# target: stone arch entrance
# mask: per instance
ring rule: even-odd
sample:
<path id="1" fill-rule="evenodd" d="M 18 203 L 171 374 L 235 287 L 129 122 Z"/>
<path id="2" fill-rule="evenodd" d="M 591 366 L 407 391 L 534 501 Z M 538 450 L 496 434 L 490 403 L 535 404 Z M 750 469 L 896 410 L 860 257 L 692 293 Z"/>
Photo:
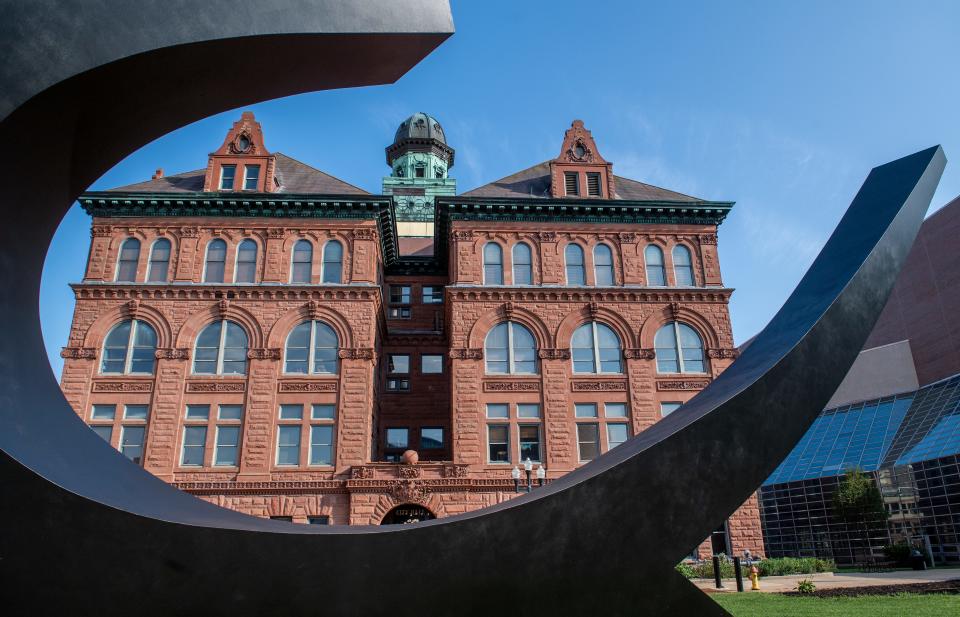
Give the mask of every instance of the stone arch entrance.
<path id="1" fill-rule="evenodd" d="M 400 504 L 389 511 L 385 514 L 380 524 L 382 525 L 401 524 L 406 524 L 435 519 L 436 515 L 424 506 L 419 504 Z"/>

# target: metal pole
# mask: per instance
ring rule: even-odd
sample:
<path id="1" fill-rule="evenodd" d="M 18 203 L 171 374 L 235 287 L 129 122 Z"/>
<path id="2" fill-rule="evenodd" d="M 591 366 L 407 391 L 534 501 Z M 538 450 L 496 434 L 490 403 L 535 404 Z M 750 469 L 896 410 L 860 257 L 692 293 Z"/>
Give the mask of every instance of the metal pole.
<path id="1" fill-rule="evenodd" d="M 744 592 L 744 587 L 741 566 L 741 562 L 740 557 L 734 557 L 733 560 L 735 576 L 736 583 L 736 587 L 738 592 Z"/>
<path id="2" fill-rule="evenodd" d="M 719 556 L 715 555 L 713 557 L 713 563 L 715 583 L 715 587 L 718 589 L 724 588 L 721 578 L 720 561 Z"/>

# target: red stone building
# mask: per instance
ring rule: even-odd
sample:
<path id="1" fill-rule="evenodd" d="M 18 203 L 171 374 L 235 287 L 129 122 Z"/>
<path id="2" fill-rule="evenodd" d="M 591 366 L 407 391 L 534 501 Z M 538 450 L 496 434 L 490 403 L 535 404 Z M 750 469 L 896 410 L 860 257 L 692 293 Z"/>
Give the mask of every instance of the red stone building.
<path id="1" fill-rule="evenodd" d="M 449 173 L 455 157 L 437 120 L 419 113 L 404 122 L 386 153 L 391 172 L 377 196 L 265 147 L 261 126 L 245 112 L 204 168 L 112 190 L 84 194 L 79 202 L 93 218 L 91 249 L 83 281 L 74 285 L 76 307 L 60 385 L 78 414 L 117 449 L 159 477 L 203 499 L 244 512 L 305 523 L 374 524 L 461 513 L 515 497 L 513 470 L 529 459 L 534 479 L 541 469 L 548 482 L 642 431 L 702 389 L 732 362 L 735 354 L 727 310 L 732 290 L 723 286 L 717 255 L 717 230 L 733 203 L 705 201 L 615 175 L 580 120 L 564 133 L 559 157 L 460 195 Z M 763 553 L 756 502 L 753 498 L 712 538 L 714 551 Z M 419 463 L 400 462 L 407 449 L 419 454 Z"/>

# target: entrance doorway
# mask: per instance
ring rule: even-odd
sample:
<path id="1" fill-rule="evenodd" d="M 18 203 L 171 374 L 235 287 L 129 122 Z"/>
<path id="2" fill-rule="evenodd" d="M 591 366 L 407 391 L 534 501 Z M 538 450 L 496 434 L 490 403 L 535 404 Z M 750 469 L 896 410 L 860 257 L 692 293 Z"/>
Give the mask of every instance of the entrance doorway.
<path id="1" fill-rule="evenodd" d="M 428 509 L 423 506 L 416 504 L 402 504 L 390 510 L 384 517 L 380 524 L 383 525 L 402 524 L 406 524 L 435 519 L 435 515 Z"/>

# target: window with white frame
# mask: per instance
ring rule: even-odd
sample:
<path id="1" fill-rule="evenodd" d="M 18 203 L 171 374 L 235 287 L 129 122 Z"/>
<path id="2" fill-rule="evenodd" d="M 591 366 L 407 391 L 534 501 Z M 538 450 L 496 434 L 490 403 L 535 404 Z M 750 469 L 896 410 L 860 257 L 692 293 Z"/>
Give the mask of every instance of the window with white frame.
<path id="1" fill-rule="evenodd" d="M 515 245 L 512 250 L 513 285 L 532 285 L 532 254 L 530 246 L 522 242 Z"/>
<path id="2" fill-rule="evenodd" d="M 284 372 L 288 374 L 336 374 L 338 370 L 339 339 L 336 333 L 331 326 L 321 321 L 314 320 L 300 323 L 290 331 L 286 342 Z"/>
<path id="3" fill-rule="evenodd" d="M 193 369 L 193 374 L 215 374 L 219 375 L 236 374 L 246 374 L 248 343 L 247 335 L 242 326 L 232 321 L 222 320 L 211 323 L 202 330 L 197 338 L 195 347 Z"/>
<path id="4" fill-rule="evenodd" d="M 157 345 L 157 336 L 155 330 L 148 324 L 140 320 L 134 319 L 121 322 L 112 328 L 105 339 L 101 364 L 101 374 L 153 374 L 155 365 L 155 352 Z"/>
<path id="5" fill-rule="evenodd" d="M 310 284 L 312 279 L 312 268 L 313 246 L 309 240 L 301 239 L 296 242 L 293 249 L 292 257 L 290 282 L 296 284 Z"/>
<path id="6" fill-rule="evenodd" d="M 499 324 L 490 330 L 485 339 L 484 350 L 486 373 L 491 374 L 536 374 L 538 369 L 537 364 L 537 351 L 535 339 L 528 329 L 519 323 L 508 321 Z"/>
<path id="7" fill-rule="evenodd" d="M 159 238 L 153 244 L 150 255 L 147 277 L 147 282 L 155 282 L 164 283 L 168 281 L 169 271 L 169 265 L 171 253 L 171 241 L 165 238 Z"/>
<path id="8" fill-rule="evenodd" d="M 540 404 L 536 403 L 487 403 L 486 408 L 488 447 L 488 462 L 497 463 L 522 462 L 529 458 L 531 462 L 541 462 L 543 455 L 541 416 Z M 517 444 L 515 452 L 513 443 Z"/>
<path id="9" fill-rule="evenodd" d="M 304 414 L 304 405 L 300 403 L 287 403 L 279 405 L 276 462 L 277 466 L 298 466 L 302 465 L 301 443 L 306 443 L 307 466 L 333 466 L 334 457 L 336 403 L 316 403 L 309 405 L 309 414 Z"/>
<path id="10" fill-rule="evenodd" d="M 260 165 L 254 165 L 246 164 L 244 172 L 244 190 L 249 191 L 255 191 L 258 187 L 258 183 L 260 172 Z"/>
<path id="11" fill-rule="evenodd" d="M 203 281 L 206 283 L 224 283 L 226 256 L 227 247 L 225 241 L 221 239 L 214 239 L 208 243 L 207 247 Z"/>
<path id="12" fill-rule="evenodd" d="M 581 246 L 575 243 L 571 243 L 566 246 L 564 253 L 565 255 L 566 279 L 567 285 L 586 285 L 584 258 L 584 252 Z"/>
<path id="13" fill-rule="evenodd" d="M 694 286 L 694 279 L 691 255 L 690 251 L 686 246 L 678 245 L 673 248 L 672 254 L 676 285 L 679 286 Z"/>
<path id="14" fill-rule="evenodd" d="M 256 279 L 256 269 L 258 248 L 255 241 L 249 238 L 244 240 L 239 244 L 237 252 L 237 260 L 234 278 L 236 283 L 255 283 Z"/>
<path id="15" fill-rule="evenodd" d="M 655 352 L 657 364 L 658 373 L 706 373 L 706 367 L 702 340 L 697 332 L 690 326 L 677 320 L 666 324 L 659 329 L 655 336 Z"/>
<path id="16" fill-rule="evenodd" d="M 91 406 L 89 425 L 91 429 L 109 444 L 116 447 L 122 454 L 137 464 L 142 464 L 145 442 L 145 434 L 149 408 L 148 404 L 124 404 L 122 413 L 118 415 L 117 410 L 118 405 L 98 403 Z M 118 435 L 117 443 L 113 443 L 114 434 Z"/>
<path id="17" fill-rule="evenodd" d="M 582 325 L 575 330 L 571 339 L 572 356 L 574 373 L 599 373 L 622 374 L 622 352 L 620 340 L 616 333 L 608 326 L 600 322 L 592 321 Z"/>
<path id="18" fill-rule="evenodd" d="M 595 459 L 603 451 L 608 451 L 629 439 L 630 433 L 627 404 L 623 402 L 602 402 L 603 415 L 600 415 L 600 403 L 574 403 L 574 415 L 576 420 L 579 460 L 583 462 Z"/>
<path id="19" fill-rule="evenodd" d="M 664 417 L 672 413 L 682 406 L 683 402 L 661 402 L 660 404 L 661 416 Z"/>
<path id="20" fill-rule="evenodd" d="M 219 404 L 215 428 L 216 434 L 215 436 L 213 466 L 237 466 L 239 462 L 240 443 L 243 409 L 242 404 Z"/>
<path id="21" fill-rule="evenodd" d="M 490 424 L 487 426 L 488 440 L 488 463 L 510 463 L 510 453 L 509 424 Z"/>
<path id="22" fill-rule="evenodd" d="M 666 286 L 666 280 L 664 267 L 663 252 L 658 246 L 650 244 L 644 249 L 644 256 L 646 269 L 647 285 L 652 286 Z"/>
<path id="23" fill-rule="evenodd" d="M 599 427 L 598 423 L 576 423 L 579 461 L 584 462 L 590 461 L 599 456 L 600 452 Z"/>
<path id="24" fill-rule="evenodd" d="M 236 165 L 222 165 L 221 170 L 220 183 L 219 188 L 223 191 L 231 191 L 234 189 L 236 170 Z"/>
<path id="25" fill-rule="evenodd" d="M 594 249 L 594 259 L 595 281 L 595 286 L 614 286 L 614 276 L 613 257 L 611 248 L 605 244 L 599 244 Z"/>
<path id="26" fill-rule="evenodd" d="M 502 248 L 497 242 L 489 242 L 484 245 L 483 252 L 484 278 L 483 282 L 487 285 L 503 285 L 503 253 Z"/>
<path id="27" fill-rule="evenodd" d="M 323 283 L 327 283 L 338 284 L 342 283 L 343 257 L 343 246 L 339 241 L 331 240 L 324 244 L 322 264 L 321 279 Z"/>
<path id="28" fill-rule="evenodd" d="M 119 252 L 117 268 L 115 280 L 118 282 L 135 282 L 137 273 L 141 244 L 139 240 L 135 238 L 128 238 L 122 244 Z"/>
<path id="29" fill-rule="evenodd" d="M 206 462 L 206 455 L 208 427 L 210 416 L 210 404 L 188 404 L 185 409 L 185 414 L 181 452 L 181 466 L 190 467 L 203 467 Z"/>

